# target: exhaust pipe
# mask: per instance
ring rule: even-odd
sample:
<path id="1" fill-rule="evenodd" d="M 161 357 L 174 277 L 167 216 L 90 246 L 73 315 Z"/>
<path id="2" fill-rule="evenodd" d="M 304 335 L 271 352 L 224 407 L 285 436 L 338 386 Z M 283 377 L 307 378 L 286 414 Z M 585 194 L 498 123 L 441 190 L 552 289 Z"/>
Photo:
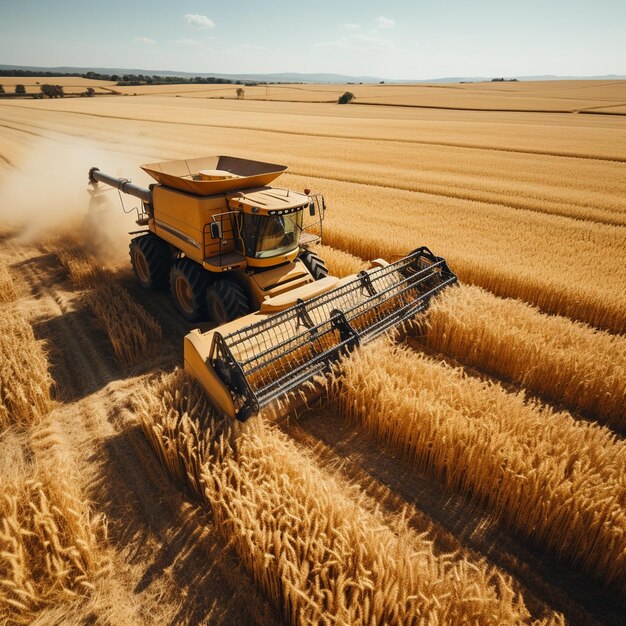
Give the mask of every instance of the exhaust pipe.
<path id="1" fill-rule="evenodd" d="M 120 179 L 104 173 L 97 167 L 92 167 L 89 171 L 89 180 L 90 184 L 94 185 L 100 182 L 104 183 L 117 189 L 124 193 L 138 198 L 147 204 L 151 204 L 152 200 L 152 193 L 150 189 L 140 187 L 134 184 L 128 179 Z"/>

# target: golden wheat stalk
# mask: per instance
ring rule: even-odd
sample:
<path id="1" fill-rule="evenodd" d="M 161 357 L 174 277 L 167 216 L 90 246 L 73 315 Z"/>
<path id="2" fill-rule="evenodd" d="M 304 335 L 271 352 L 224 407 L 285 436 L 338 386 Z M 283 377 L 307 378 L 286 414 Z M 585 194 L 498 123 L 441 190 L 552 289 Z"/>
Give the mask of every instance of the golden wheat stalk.
<path id="1" fill-rule="evenodd" d="M 464 286 L 446 291 L 433 300 L 427 316 L 428 333 L 425 341 L 434 349 L 487 372 L 520 384 L 530 391 L 554 400 L 619 428 L 626 428 L 626 337 L 606 333 L 562 317 L 544 315 L 535 308 L 520 301 L 509 299 L 503 300 L 477 287 Z"/>
<path id="2" fill-rule="evenodd" d="M 530 623 L 530 615 L 509 581 L 481 562 L 473 563 L 462 557 L 436 554 L 428 537 L 405 528 L 392 531 L 379 512 L 366 508 L 358 491 L 326 473 L 285 435 L 258 419 L 235 429 L 213 415 L 203 395 L 179 372 L 161 378 L 137 397 L 136 411 L 153 446 L 171 475 L 181 483 L 186 482 L 209 510 L 220 533 L 232 545 L 255 580 L 282 613 L 287 623 L 388 623 L 392 624 L 451 623 Z M 554 614 L 541 623 L 562 623 L 561 617 Z"/>
<path id="3" fill-rule="evenodd" d="M 97 578 L 107 570 L 109 564 L 103 548 L 106 538 L 106 522 L 101 514 L 93 514 L 81 494 L 75 469 L 68 459 L 54 449 L 58 438 L 48 430 L 36 430 L 31 434 L 29 446 L 38 462 L 27 469 L 22 468 L 9 476 L 2 476 L 4 490 L 0 496 L 0 613 L 8 617 L 11 623 L 30 623 L 42 609 L 89 595 L 94 591 Z"/>
<path id="4" fill-rule="evenodd" d="M 508 393 L 499 385 L 467 376 L 461 369 L 451 367 L 405 348 L 379 341 L 359 351 L 343 363 L 341 375 L 332 384 L 333 398 L 345 415 L 362 426 L 390 449 L 400 451 L 410 462 L 451 488 L 470 497 L 497 515 L 505 525 L 586 571 L 590 576 L 626 594 L 626 482 L 626 444 L 606 429 L 592 423 L 576 421 L 569 414 L 527 401 L 522 393 Z"/>
<path id="5" fill-rule="evenodd" d="M 82 247 L 70 237 L 69 239 L 55 240 L 50 244 L 56 251 L 60 261 L 68 273 L 72 282 L 76 287 L 88 290 L 83 298 L 106 332 L 118 361 L 125 368 L 132 367 L 156 352 L 161 344 L 162 332 L 160 325 L 141 307 L 115 279 L 111 271 L 105 268 L 92 256 L 86 253 Z"/>
<path id="6" fill-rule="evenodd" d="M 22 315 L 16 312 L 0 316 L 0 429 L 12 424 L 26 425 L 41 418 L 50 409 L 52 380 L 48 369 L 48 362 L 44 348 L 44 342 L 36 339 L 31 325 Z"/>
<path id="7" fill-rule="evenodd" d="M 8 267 L 4 265 L 0 265 L 0 304 L 11 302 L 16 300 L 18 296 L 18 292 L 11 272 Z"/>
<path id="8" fill-rule="evenodd" d="M 368 263 L 357 257 L 347 252 L 340 250 L 321 244 L 317 244 L 311 249 L 315 252 L 323 259 L 329 271 L 329 274 L 334 276 L 343 277 L 351 274 L 355 274 L 368 268 Z"/>

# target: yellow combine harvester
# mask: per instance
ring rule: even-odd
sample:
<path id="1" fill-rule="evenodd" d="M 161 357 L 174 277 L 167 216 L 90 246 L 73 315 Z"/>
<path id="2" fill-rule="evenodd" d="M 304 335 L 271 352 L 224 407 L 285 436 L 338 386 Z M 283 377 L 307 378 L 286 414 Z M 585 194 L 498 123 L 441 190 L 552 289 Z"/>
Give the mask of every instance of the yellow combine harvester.
<path id="1" fill-rule="evenodd" d="M 89 172 L 90 183 L 103 182 L 142 200 L 136 224 L 147 228 L 130 242 L 131 263 L 139 283 L 148 290 L 169 286 L 179 310 L 190 322 L 208 318 L 218 326 L 205 333 L 193 329 L 184 339 L 185 370 L 202 385 L 212 403 L 225 414 L 243 421 L 271 402 L 301 388 L 307 381 L 324 372 L 344 353 L 375 338 L 425 309 L 433 295 L 457 279 L 444 260 L 422 247 L 392 264 L 380 259 L 373 261 L 370 269 L 341 279 L 329 275 L 323 260 L 308 247 L 321 241 L 326 206 L 322 194 L 300 193 L 269 186 L 287 167 L 226 156 L 146 164 L 142 168 L 158 182 L 145 189 L 92 168 Z"/>

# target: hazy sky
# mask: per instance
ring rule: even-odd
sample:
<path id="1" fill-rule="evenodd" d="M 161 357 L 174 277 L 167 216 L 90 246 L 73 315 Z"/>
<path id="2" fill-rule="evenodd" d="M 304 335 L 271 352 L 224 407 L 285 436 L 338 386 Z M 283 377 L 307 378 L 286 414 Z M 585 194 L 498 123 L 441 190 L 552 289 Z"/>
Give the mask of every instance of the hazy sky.
<path id="1" fill-rule="evenodd" d="M 367 0 L 283 0 L 256 2 L 249 0 L 149 0 L 0 0 L 0 64 L 111 67 L 230 73 L 297 72 L 327 72 L 395 78 L 430 78 L 450 76 L 504 76 L 546 74 L 575 75 L 626 74 L 626 0 L 476 0 L 472 1 L 392 0 L 375 2 Z"/>

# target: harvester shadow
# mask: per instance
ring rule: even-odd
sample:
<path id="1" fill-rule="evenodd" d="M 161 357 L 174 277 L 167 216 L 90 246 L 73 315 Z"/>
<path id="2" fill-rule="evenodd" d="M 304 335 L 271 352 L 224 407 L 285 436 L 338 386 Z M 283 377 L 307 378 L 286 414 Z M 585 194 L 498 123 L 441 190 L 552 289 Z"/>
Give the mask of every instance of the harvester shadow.
<path id="1" fill-rule="evenodd" d="M 404 503 L 410 503 L 417 511 L 416 521 L 421 532 L 435 524 L 439 527 L 433 536 L 436 549 L 445 554 L 463 547 L 486 559 L 521 582 L 534 597 L 525 598 L 533 617 L 541 617 L 548 607 L 562 612 L 568 624 L 580 624 L 585 626 L 594 623 L 622 626 L 626 605 L 617 595 L 604 590 L 583 575 L 557 561 L 551 556 L 533 548 L 528 542 L 503 529 L 488 513 L 463 496 L 447 491 L 444 485 L 412 468 L 398 453 L 382 447 L 369 435 L 350 425 L 333 408 L 310 409 L 298 423 L 284 426 L 290 434 L 308 446 L 317 446 L 316 454 L 321 455 L 323 463 L 338 465 L 351 481 L 357 483 L 385 509 L 398 512 Z M 319 450 L 320 441 L 326 449 Z"/>
<path id="2" fill-rule="evenodd" d="M 252 585 L 232 549 L 221 541 L 208 515 L 175 487 L 150 446 L 139 425 L 131 425 L 104 441 L 96 455 L 101 471 L 93 493 L 108 518 L 109 540 L 125 557 L 125 561 L 134 568 L 143 568 L 143 573 L 133 592 L 140 597 L 143 592 L 161 594 L 165 583 L 167 589 L 175 589 L 180 597 L 171 599 L 178 607 L 170 621 L 171 625 L 184 623 L 239 624 L 276 623 L 269 606 L 254 601 Z"/>
<path id="3" fill-rule="evenodd" d="M 36 338 L 45 341 L 51 375 L 54 381 L 54 394 L 57 399 L 64 402 L 71 402 L 85 397 L 104 387 L 113 380 L 120 377 L 120 372 L 107 337 L 86 307 L 73 311 L 69 311 L 59 316 L 33 323 L 33 331 Z"/>
<path id="4" fill-rule="evenodd" d="M 129 271 L 123 270 L 116 274 L 116 279 L 149 314 L 158 321 L 164 332 L 163 342 L 168 345 L 178 353 L 182 362 L 183 339 L 190 330 L 197 328 L 204 332 L 215 326 L 208 322 L 189 322 L 177 311 L 172 298 L 168 290 L 147 291 L 141 287 Z"/>

